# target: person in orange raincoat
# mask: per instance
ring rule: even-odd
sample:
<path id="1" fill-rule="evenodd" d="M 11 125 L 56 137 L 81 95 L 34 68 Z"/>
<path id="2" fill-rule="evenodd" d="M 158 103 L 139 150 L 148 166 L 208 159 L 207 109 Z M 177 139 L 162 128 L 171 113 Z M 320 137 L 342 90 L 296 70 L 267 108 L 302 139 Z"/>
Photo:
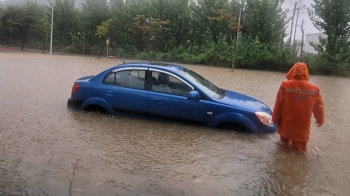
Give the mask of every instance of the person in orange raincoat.
<path id="1" fill-rule="evenodd" d="M 318 127 L 325 123 L 324 114 L 324 107 L 319 88 L 315 85 L 309 82 L 309 72 L 306 64 L 302 62 L 298 62 L 292 67 L 286 75 L 287 80 L 283 81 L 280 86 L 279 90 L 277 94 L 272 116 L 272 120 L 275 125 L 278 126 L 277 131 L 283 143 L 290 143 L 292 148 L 303 151 L 306 151 L 306 145 L 309 140 L 311 121 L 312 114 L 315 116 L 317 128 Z"/>

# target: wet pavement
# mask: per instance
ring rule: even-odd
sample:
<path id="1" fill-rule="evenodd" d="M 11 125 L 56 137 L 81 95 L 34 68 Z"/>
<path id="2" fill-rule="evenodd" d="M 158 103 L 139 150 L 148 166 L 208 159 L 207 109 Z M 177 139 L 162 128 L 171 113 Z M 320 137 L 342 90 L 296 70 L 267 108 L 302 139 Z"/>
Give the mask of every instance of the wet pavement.
<path id="1" fill-rule="evenodd" d="M 319 76 L 311 76 L 311 82 L 319 86 L 325 103 L 326 124 L 320 128 L 312 127 L 310 140 L 307 153 L 298 153 L 278 144 L 279 139 L 277 134 L 255 135 L 226 130 L 210 129 L 204 126 L 168 121 L 85 112 L 68 109 L 66 105 L 74 80 L 82 76 L 95 74 L 120 62 L 92 57 L 85 57 L 0 51 L 0 196 L 33 195 L 75 196 L 156 195 L 270 195 L 348 195 L 350 188 L 350 124 L 348 120 L 350 113 L 349 99 L 350 95 L 349 79 Z M 261 100 L 272 108 L 280 82 L 285 78 L 283 73 L 241 70 L 232 70 L 223 68 L 188 65 L 184 66 L 196 71 L 221 87 L 251 95 Z"/>

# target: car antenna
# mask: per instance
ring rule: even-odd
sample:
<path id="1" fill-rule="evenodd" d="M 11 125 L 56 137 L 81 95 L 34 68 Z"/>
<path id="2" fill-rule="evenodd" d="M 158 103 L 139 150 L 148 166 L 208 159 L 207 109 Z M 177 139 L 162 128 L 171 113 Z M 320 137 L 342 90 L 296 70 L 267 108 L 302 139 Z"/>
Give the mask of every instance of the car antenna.
<path id="1" fill-rule="evenodd" d="M 118 57 L 123 63 L 124 65 L 125 63 L 122 59 Z"/>

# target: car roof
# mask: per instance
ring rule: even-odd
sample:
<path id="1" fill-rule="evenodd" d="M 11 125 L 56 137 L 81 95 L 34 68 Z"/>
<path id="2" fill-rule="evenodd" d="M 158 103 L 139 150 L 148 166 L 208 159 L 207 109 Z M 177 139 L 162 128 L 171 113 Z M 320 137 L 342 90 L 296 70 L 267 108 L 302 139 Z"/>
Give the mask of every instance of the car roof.
<path id="1" fill-rule="evenodd" d="M 168 63 L 154 62 L 129 62 L 131 63 L 126 63 L 114 66 L 114 69 L 117 69 L 131 67 L 139 67 L 152 68 L 165 70 L 174 71 L 183 71 L 185 68 L 181 66 L 173 64 Z"/>

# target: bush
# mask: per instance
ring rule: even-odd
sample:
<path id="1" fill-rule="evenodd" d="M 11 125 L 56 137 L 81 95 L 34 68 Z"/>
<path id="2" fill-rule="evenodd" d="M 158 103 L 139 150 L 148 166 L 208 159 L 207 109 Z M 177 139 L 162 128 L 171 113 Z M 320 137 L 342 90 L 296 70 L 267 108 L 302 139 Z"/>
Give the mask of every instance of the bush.
<path id="1" fill-rule="evenodd" d="M 67 53 L 74 53 L 75 51 L 73 46 L 67 46 L 63 48 L 62 51 L 62 52 Z"/>
<path id="2" fill-rule="evenodd" d="M 116 48 L 113 52 L 112 48 L 111 51 L 109 53 L 119 58 L 124 58 L 126 54 L 126 51 L 124 49 L 120 48 Z"/>
<path id="3" fill-rule="evenodd" d="M 196 55 L 193 55 L 186 52 L 182 54 L 183 62 L 186 63 L 190 63 L 195 64 L 200 63 L 203 61 L 200 59 L 204 58 Z"/>
<path id="4" fill-rule="evenodd" d="M 136 54 L 136 58 L 138 59 L 145 60 L 149 60 L 149 53 L 145 52 L 141 52 L 141 53 Z"/>
<path id="5" fill-rule="evenodd" d="M 156 61 L 160 61 L 173 62 L 174 60 L 173 56 L 169 53 L 156 53 L 155 55 L 155 59 Z"/>

